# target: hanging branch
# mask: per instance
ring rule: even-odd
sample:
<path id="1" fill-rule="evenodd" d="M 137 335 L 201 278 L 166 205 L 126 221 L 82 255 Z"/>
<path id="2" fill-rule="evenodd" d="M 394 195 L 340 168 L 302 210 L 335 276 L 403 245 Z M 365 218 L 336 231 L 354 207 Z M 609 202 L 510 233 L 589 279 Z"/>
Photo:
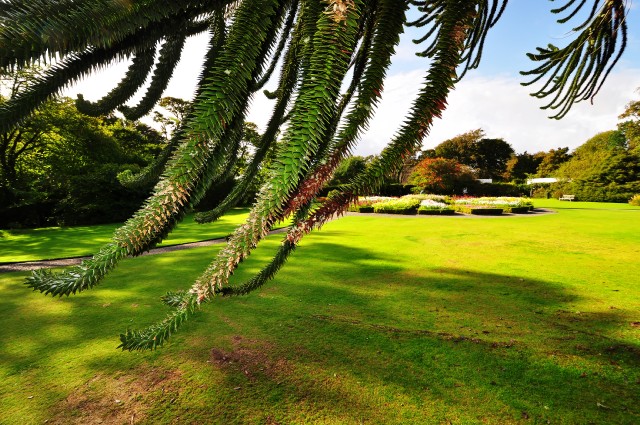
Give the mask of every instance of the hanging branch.
<path id="1" fill-rule="evenodd" d="M 589 99 L 592 101 L 598 93 L 607 77 L 620 58 L 626 47 L 627 41 L 626 2 L 622 0 L 594 0 L 592 9 L 585 21 L 575 28 L 576 38 L 562 49 L 550 44 L 545 48 L 538 48 L 536 54 L 528 54 L 529 59 L 543 64 L 532 70 L 520 74 L 534 77 L 523 85 L 528 86 L 543 80 L 543 86 L 531 95 L 538 98 L 551 98 L 543 108 L 557 111 L 551 118 L 560 119 L 568 113 L 573 104 Z M 572 19 L 587 3 L 583 0 L 566 16 L 558 20 L 559 23 L 565 23 Z M 575 0 L 570 0 L 562 7 L 552 10 L 556 14 L 564 12 L 575 3 Z"/>
<path id="2" fill-rule="evenodd" d="M 25 67 L 43 58 L 53 60 L 90 49 L 109 49 L 135 34 L 146 31 L 168 20 L 174 23 L 172 30 L 178 27 L 177 22 L 186 16 L 191 20 L 198 16 L 224 9 L 237 1 L 225 0 L 185 0 L 170 2 L 163 0 L 150 0 L 131 2 L 58 0 L 54 2 L 47 0 L 14 0 L 0 11 L 0 68 Z"/>
<path id="3" fill-rule="evenodd" d="M 183 33 L 167 38 L 161 50 L 151 83 L 146 92 L 142 100 L 134 107 L 130 107 L 123 105 L 118 108 L 121 113 L 129 120 L 135 121 L 149 113 L 161 98 L 163 92 L 172 76 L 175 68 L 180 59 L 187 35 Z"/>
<path id="4" fill-rule="evenodd" d="M 285 56 L 278 87 L 274 94 L 277 101 L 266 129 L 261 138 L 259 146 L 244 174 L 236 183 L 230 193 L 212 210 L 196 214 L 194 218 L 197 223 L 206 223 L 215 221 L 238 203 L 245 195 L 248 189 L 252 184 L 255 177 L 263 164 L 264 159 L 273 146 L 281 126 L 285 120 L 286 109 L 297 86 L 301 74 L 300 70 L 303 66 L 304 61 L 302 61 L 304 45 L 303 41 L 310 28 L 315 29 L 319 13 L 319 8 L 308 8 L 301 12 L 303 15 L 299 22 L 298 27 L 294 30 L 288 50 Z"/>
<path id="5" fill-rule="evenodd" d="M 162 151 L 152 162 L 137 174 L 135 174 L 128 170 L 118 175 L 119 182 L 124 186 L 130 188 L 138 188 L 156 184 L 165 168 L 168 161 L 173 153 L 185 136 L 186 130 L 186 124 L 193 116 L 192 112 L 189 112 L 174 133 L 166 147 Z M 218 11 L 214 14 L 210 27 L 211 37 L 208 50 L 199 76 L 194 97 L 197 99 L 201 95 L 209 70 L 213 68 L 226 40 L 226 25 L 222 11 Z"/>
<path id="6" fill-rule="evenodd" d="M 154 193 L 137 213 L 115 232 L 112 242 L 106 245 L 91 259 L 65 273 L 57 274 L 46 271 L 37 271 L 26 281 L 27 285 L 46 294 L 66 295 L 95 286 L 118 261 L 128 255 L 139 255 L 164 238 L 183 216 L 188 207 L 202 196 L 213 176 L 205 172 L 217 168 L 208 166 L 212 154 L 227 128 L 237 114 L 245 110 L 253 71 L 257 66 L 262 43 L 254 43 L 268 34 L 278 0 L 263 0 L 260 13 L 245 3 L 237 10 L 237 19 L 214 69 L 215 78 L 207 82 L 194 107 L 194 117 L 189 123 L 189 128 L 184 140 L 169 163 L 162 179 L 155 187 Z M 217 93 L 228 93 L 222 102 L 210 101 L 211 97 L 206 94 Z M 250 33 L 245 29 L 255 27 Z"/>
<path id="7" fill-rule="evenodd" d="M 194 302 L 202 303 L 214 296 L 216 289 L 224 286 L 232 272 L 268 232 L 298 181 L 300 173 L 308 167 L 308 161 L 321 142 L 318 138 L 328 123 L 340 89 L 339 83 L 347 69 L 351 51 L 355 46 L 355 32 L 361 6 L 360 1 L 354 1 L 344 12 L 328 10 L 319 19 L 317 32 L 313 40 L 315 52 L 292 113 L 290 125 L 279 153 L 279 159 L 272 170 L 270 180 L 264 187 L 247 221 L 236 230 L 229 239 L 228 245 L 219 252 L 217 258 L 197 280 L 181 305 L 177 308 L 162 322 L 141 331 L 129 331 L 121 336 L 121 348 L 128 350 L 153 349 L 162 344 L 171 333 L 192 314 Z M 317 84 L 323 91 L 305 90 Z"/>
<path id="8" fill-rule="evenodd" d="M 128 37 L 121 42 L 109 48 L 91 48 L 81 53 L 69 55 L 58 63 L 45 71 L 26 89 L 0 107 L 0 132 L 5 133 L 14 128 L 45 102 L 60 94 L 64 88 L 101 69 L 114 60 L 127 58 L 137 50 L 153 47 L 159 38 L 176 24 L 167 20 L 148 29 Z M 192 25 L 192 30 L 199 32 L 206 30 L 207 24 L 202 22 L 189 24 L 186 17 L 178 20 L 180 25 Z"/>
<path id="9" fill-rule="evenodd" d="M 341 193 L 332 196 L 320 207 L 305 219 L 297 219 L 287 233 L 276 255 L 268 265 L 246 283 L 236 287 L 227 287 L 219 289 L 222 295 L 244 295 L 260 287 L 282 267 L 303 236 L 316 229 L 345 211 L 349 204 L 357 198 L 357 193 L 375 191 L 382 183 L 382 179 L 385 173 L 394 169 L 403 163 L 407 152 L 413 152 L 419 147 L 422 139 L 428 132 L 434 118 L 440 116 L 446 105 L 446 99 L 456 77 L 455 68 L 462 60 L 465 49 L 465 38 L 469 23 L 473 22 L 473 8 L 456 2 L 449 2 L 443 13 L 443 25 L 438 34 L 437 46 L 438 52 L 427 77 L 426 82 L 412 108 L 411 117 L 405 124 L 393 141 L 382 153 L 379 161 L 381 168 L 369 168 L 359 175 Z M 332 165 L 327 165 L 325 169 L 319 168 L 316 175 L 310 177 L 289 206 L 289 210 L 294 210 L 300 206 L 303 213 L 296 217 L 304 217 L 310 200 L 332 175 L 327 171 Z M 347 137 L 339 143 L 332 159 L 334 170 L 339 162 L 334 158 L 340 155 L 340 150 L 350 143 L 349 132 L 345 131 L 342 135 Z"/>
<path id="10" fill-rule="evenodd" d="M 78 94 L 76 102 L 76 106 L 79 112 L 87 115 L 94 116 L 106 115 L 130 99 L 135 93 L 144 83 L 154 64 L 156 49 L 152 48 L 137 52 L 133 59 L 132 63 L 122 81 L 112 91 L 96 102 L 92 102 L 85 100 L 83 94 Z"/>

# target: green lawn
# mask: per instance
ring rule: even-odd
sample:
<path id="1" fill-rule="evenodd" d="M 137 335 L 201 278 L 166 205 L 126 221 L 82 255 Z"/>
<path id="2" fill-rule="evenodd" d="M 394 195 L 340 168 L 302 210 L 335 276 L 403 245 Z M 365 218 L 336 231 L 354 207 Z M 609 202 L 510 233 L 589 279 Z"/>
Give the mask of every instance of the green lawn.
<path id="1" fill-rule="evenodd" d="M 640 208 L 546 200 L 535 205 L 556 208 L 557 214 L 506 218 L 350 216 L 333 222 L 306 238 L 275 280 L 249 297 L 218 300 L 206 306 L 165 348 L 153 353 L 123 353 L 115 350 L 119 333 L 128 327 L 141 327 L 165 315 L 157 297 L 189 284 L 209 262 L 219 246 L 125 260 L 98 288 L 70 298 L 50 299 L 23 288 L 24 273 L 1 274 L 0 329 L 0 424 L 133 423 L 303 424 L 561 423 L 630 424 L 640 423 L 640 261 Z M 240 280 L 263 264 L 278 246 L 280 237 L 273 235 L 248 260 L 234 278 Z"/>
<path id="2" fill-rule="evenodd" d="M 120 224 L 106 224 L 93 226 L 59 227 L 19 230 L 0 230 L 0 263 L 5 262 L 30 261 L 37 260 L 91 255 L 104 244 L 109 242 L 114 231 Z M 176 228 L 167 239 L 158 246 L 174 245 L 203 240 L 225 237 L 248 216 L 248 209 L 236 208 L 216 222 L 202 225 L 194 222 L 192 215 L 188 215 Z"/>

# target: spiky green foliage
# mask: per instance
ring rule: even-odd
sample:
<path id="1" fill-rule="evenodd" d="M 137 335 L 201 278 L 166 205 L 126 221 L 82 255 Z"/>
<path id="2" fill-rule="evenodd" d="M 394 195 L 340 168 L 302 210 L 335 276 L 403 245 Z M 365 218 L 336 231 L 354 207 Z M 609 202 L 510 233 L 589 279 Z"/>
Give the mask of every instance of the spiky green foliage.
<path id="1" fill-rule="evenodd" d="M 35 272 L 26 283 L 35 290 L 60 297 L 94 287 L 122 258 L 141 254 L 163 239 L 211 186 L 227 178 L 238 155 L 242 126 L 251 99 L 272 77 L 281 62 L 277 89 L 265 95 L 276 100 L 268 126 L 249 166 L 229 196 L 212 211 L 198 216 L 200 222 L 215 220 L 244 196 L 284 127 L 275 158 L 267 168 L 267 179 L 247 220 L 230 236 L 229 241 L 189 290 L 165 295 L 164 301 L 172 310 L 164 320 L 141 331 L 129 330 L 121 336 L 121 348 L 128 350 L 154 349 L 162 345 L 200 306 L 218 296 L 246 294 L 260 287 L 279 270 L 304 235 L 345 211 L 354 197 L 375 191 L 388 173 L 400 167 L 417 149 L 445 108 L 449 91 L 468 70 L 478 66 L 487 34 L 506 8 L 508 0 L 445 0 L 423 1 L 374 0 L 191 0 L 187 1 L 143 0 L 137 2 L 22 0 L 0 1 L 0 69 L 19 69 L 41 60 L 55 63 L 29 88 L 0 108 L 0 131 L 9 131 L 47 100 L 80 79 L 118 59 L 131 58 L 130 68 L 121 83 L 96 103 L 78 99 L 78 108 L 94 114 L 118 110 L 133 119 L 148 113 L 158 101 L 181 56 L 186 37 L 208 31 L 211 40 L 190 112 L 166 149 L 141 175 L 121 175 L 122 182 L 133 185 L 157 181 L 152 194 L 138 212 L 115 233 L 112 241 L 84 264 L 61 273 Z M 593 0 L 593 11 L 576 33 L 576 39 L 563 49 L 542 49 L 531 58 L 545 63 L 531 72 L 535 82 L 548 79 L 535 96 L 553 96 L 549 108 L 559 108 L 561 117 L 574 102 L 594 95 L 625 45 L 626 33 L 624 0 Z M 417 55 L 426 57 L 426 76 L 403 125 L 378 159 L 320 206 L 314 202 L 319 191 L 331 178 L 337 166 L 351 152 L 372 117 L 400 34 L 411 24 L 425 31 L 417 41 Z M 293 222 L 272 262 L 245 284 L 229 286 L 229 277 L 278 220 L 292 216 Z M 564 21 L 571 19 L 588 1 L 567 0 L 553 12 L 569 13 Z M 151 73 L 151 82 L 138 106 L 125 105 Z M 407 10 L 419 17 L 408 23 Z"/>
<path id="2" fill-rule="evenodd" d="M 541 66 L 521 74 L 534 76 L 525 86 L 546 79 L 546 83 L 532 95 L 541 98 L 551 97 L 550 101 L 543 109 L 558 110 L 552 117 L 558 119 L 564 117 L 569 111 L 573 103 L 584 100 L 593 99 L 600 89 L 604 81 L 624 51 L 627 41 L 626 0 L 594 0 L 590 12 L 584 21 L 572 30 L 576 36 L 565 48 L 559 48 L 551 44 L 544 48 L 538 48 L 537 53 L 528 55 L 532 60 L 542 62 Z M 562 24 L 571 21 L 590 2 L 573 0 L 566 0 L 564 5 L 551 11 L 555 14 L 567 13 L 557 21 Z"/>

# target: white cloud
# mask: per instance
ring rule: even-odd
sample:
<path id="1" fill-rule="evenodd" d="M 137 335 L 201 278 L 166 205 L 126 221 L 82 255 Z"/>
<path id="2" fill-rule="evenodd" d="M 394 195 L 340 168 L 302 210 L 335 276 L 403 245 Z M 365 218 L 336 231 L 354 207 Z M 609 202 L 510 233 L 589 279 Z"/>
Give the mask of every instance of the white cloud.
<path id="1" fill-rule="evenodd" d="M 441 120 L 436 120 L 430 135 L 424 142 L 425 148 L 433 147 L 442 141 L 466 131 L 478 128 L 484 129 L 488 137 L 503 138 L 511 144 L 517 152 L 527 151 L 532 152 L 567 146 L 574 149 L 596 133 L 616 128 L 617 117 L 624 109 L 625 104 L 634 98 L 636 88 L 640 86 L 640 73 L 635 69 L 619 70 L 611 75 L 592 106 L 588 101 L 575 105 L 570 113 L 561 121 L 548 119 L 549 112 L 538 109 L 545 103 L 528 95 L 532 87 L 522 87 L 519 79 L 506 76 L 484 77 L 468 75 L 449 96 L 448 107 Z M 411 71 L 390 76 L 385 84 L 383 100 L 369 130 L 364 136 L 357 153 L 365 155 L 379 152 L 389 141 L 404 119 L 423 79 L 423 71 Z"/>

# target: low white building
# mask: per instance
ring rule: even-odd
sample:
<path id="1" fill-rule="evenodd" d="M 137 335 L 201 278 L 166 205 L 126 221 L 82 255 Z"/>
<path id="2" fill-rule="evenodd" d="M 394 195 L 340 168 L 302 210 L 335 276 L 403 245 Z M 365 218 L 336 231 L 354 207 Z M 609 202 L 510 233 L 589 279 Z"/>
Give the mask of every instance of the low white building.
<path id="1" fill-rule="evenodd" d="M 543 184 L 554 183 L 559 181 L 559 179 L 555 178 L 531 178 L 533 179 L 528 179 L 526 183 L 527 185 L 538 184 Z"/>

